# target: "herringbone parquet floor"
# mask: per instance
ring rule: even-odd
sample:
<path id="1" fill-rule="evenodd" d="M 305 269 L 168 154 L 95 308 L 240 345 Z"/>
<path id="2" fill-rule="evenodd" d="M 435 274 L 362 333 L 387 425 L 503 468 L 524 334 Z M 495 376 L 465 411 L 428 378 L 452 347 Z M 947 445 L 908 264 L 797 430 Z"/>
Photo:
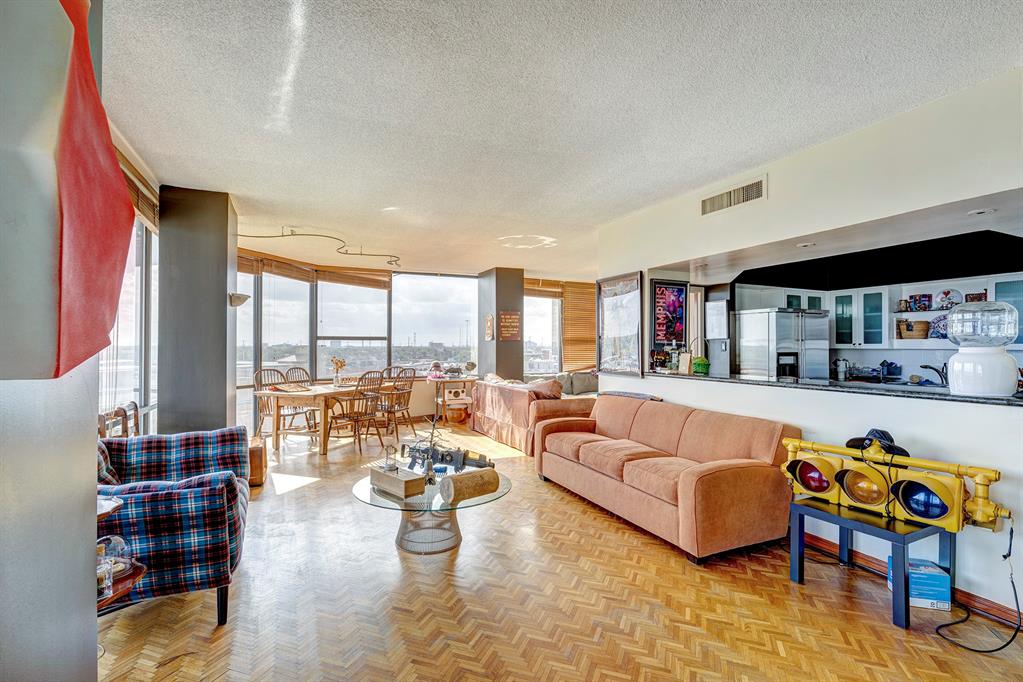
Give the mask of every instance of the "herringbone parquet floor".
<path id="1" fill-rule="evenodd" d="M 788 582 L 788 557 L 781 545 L 737 552 L 696 568 L 671 546 L 534 475 L 532 460 L 473 433 L 456 432 L 451 439 L 500 458 L 497 466 L 514 480 L 514 489 L 500 501 L 458 513 L 465 541 L 455 553 L 431 557 L 404 556 L 392 545 L 399 513 L 367 506 L 352 498 L 351 486 L 378 451 L 371 447 L 361 461 L 350 444 L 335 445 L 325 459 L 306 451 L 307 441 L 293 437 L 267 485 L 253 496 L 242 561 L 231 589 L 229 624 L 217 629 L 214 592 L 159 599 L 99 619 L 99 638 L 107 653 L 98 663 L 101 680 L 726 680 L 929 681 L 1023 679 L 1023 641 L 997 655 L 985 656 L 954 649 L 932 633 L 934 625 L 948 619 L 948 614 L 914 609 L 914 628 L 907 633 L 890 625 L 890 596 L 882 580 L 861 571 L 808 562 L 805 587 Z M 958 631 L 975 645 L 989 645 L 1007 629 L 977 617 Z"/>

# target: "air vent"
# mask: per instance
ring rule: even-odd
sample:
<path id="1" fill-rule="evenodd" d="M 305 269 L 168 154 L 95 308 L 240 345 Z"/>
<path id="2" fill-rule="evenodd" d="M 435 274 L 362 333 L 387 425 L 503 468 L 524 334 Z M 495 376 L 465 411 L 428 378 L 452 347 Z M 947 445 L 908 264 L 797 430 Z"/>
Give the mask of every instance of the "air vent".
<path id="1" fill-rule="evenodd" d="M 766 177 L 747 184 L 715 195 L 702 200 L 702 216 L 741 204 L 764 198 L 766 186 Z"/>

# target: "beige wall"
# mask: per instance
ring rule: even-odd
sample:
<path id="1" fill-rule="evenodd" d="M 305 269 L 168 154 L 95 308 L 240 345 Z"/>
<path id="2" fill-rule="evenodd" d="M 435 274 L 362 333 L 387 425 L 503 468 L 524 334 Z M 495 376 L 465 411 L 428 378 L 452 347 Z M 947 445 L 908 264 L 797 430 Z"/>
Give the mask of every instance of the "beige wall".
<path id="1" fill-rule="evenodd" d="M 649 268 L 884 217 L 954 201 L 1023 186 L 1023 70 L 1018 69 L 967 90 L 716 184 L 630 214 L 599 228 L 600 276 Z M 660 395 L 671 402 L 780 420 L 800 426 L 808 438 L 838 444 L 875 426 L 889 431 L 916 456 L 995 467 L 1002 471 L 1005 479 L 991 488 L 993 499 L 1023 515 L 1023 408 L 982 405 L 656 377 L 636 378 L 601 376 L 600 390 L 630 390 Z M 997 534 L 970 527 L 960 534 L 958 587 L 1008 606 L 1012 604 L 1007 566 L 999 559 L 1007 544 L 1007 530 Z M 701 198 L 763 174 L 768 174 L 768 199 L 703 217 L 699 215 Z M 857 549 L 885 559 L 889 548 L 869 538 L 856 538 Z M 837 531 L 828 524 L 808 522 L 808 531 L 837 541 Z M 934 557 L 935 542 L 913 549 L 913 556 Z"/>

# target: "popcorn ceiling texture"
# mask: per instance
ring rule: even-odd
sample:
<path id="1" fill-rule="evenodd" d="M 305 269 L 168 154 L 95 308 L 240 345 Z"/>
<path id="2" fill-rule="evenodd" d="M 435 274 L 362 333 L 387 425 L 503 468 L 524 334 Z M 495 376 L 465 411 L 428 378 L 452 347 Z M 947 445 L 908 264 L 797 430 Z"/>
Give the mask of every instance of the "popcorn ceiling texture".
<path id="1" fill-rule="evenodd" d="M 163 183 L 232 193 L 238 210 L 240 232 L 273 233 L 284 223 L 329 231 L 368 251 L 399 253 L 405 269 L 474 273 L 493 266 L 525 267 L 531 275 L 589 278 L 596 274 L 596 226 L 628 212 L 873 123 L 1023 64 L 1023 4 L 1015 1 L 697 2 L 476 2 L 312 1 L 104 0 L 104 97 L 110 117 Z M 326 263 L 382 266 L 380 259 L 340 259 L 319 240 L 241 240 L 241 245 Z M 556 248 L 503 249 L 499 236 L 542 235 L 558 239 Z"/>

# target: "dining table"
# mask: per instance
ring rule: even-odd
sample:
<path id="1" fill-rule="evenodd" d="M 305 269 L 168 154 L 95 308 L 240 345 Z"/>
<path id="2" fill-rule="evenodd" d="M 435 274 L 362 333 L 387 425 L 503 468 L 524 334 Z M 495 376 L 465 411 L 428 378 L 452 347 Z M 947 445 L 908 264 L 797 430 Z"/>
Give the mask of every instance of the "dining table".
<path id="1" fill-rule="evenodd" d="M 326 455 L 330 430 L 330 414 L 333 400 L 343 401 L 354 397 L 358 386 L 354 383 L 339 386 L 330 383 L 309 385 L 300 390 L 296 390 L 291 383 L 288 391 L 278 387 L 272 387 L 254 392 L 257 398 L 269 398 L 273 404 L 272 433 L 272 444 L 275 452 L 280 450 L 280 426 L 283 407 L 290 406 L 319 411 L 318 428 L 316 432 L 318 439 L 318 451 L 320 455 Z M 381 390 L 385 391 L 393 389 L 393 382 L 385 382 Z"/>

